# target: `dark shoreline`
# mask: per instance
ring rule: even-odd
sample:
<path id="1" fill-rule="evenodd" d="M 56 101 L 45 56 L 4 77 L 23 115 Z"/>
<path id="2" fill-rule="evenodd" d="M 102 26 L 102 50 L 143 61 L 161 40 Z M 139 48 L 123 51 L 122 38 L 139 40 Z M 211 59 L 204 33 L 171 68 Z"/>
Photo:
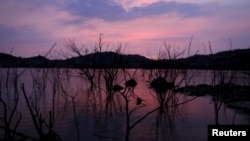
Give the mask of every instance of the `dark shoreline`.
<path id="1" fill-rule="evenodd" d="M 250 71 L 250 49 L 239 49 L 237 50 L 225 51 L 214 54 L 206 55 L 196 55 L 185 58 L 173 59 L 162 59 L 156 60 L 147 58 L 143 56 L 138 55 L 124 54 L 120 54 L 113 52 L 102 52 L 89 54 L 60 60 L 58 59 L 51 60 L 46 58 L 42 56 L 38 56 L 27 58 L 16 57 L 11 55 L 7 54 L 0 53 L 0 68 L 130 68 L 153 69 L 189 69 L 212 70 L 243 70 Z"/>
<path id="2" fill-rule="evenodd" d="M 250 115 L 250 86 L 238 85 L 231 83 L 230 84 L 218 85 L 212 86 L 214 85 L 200 84 L 196 86 L 187 86 L 179 88 L 175 91 L 180 92 L 186 93 L 190 96 L 199 96 L 197 97 L 206 96 L 211 96 L 211 102 L 221 101 L 229 108 L 233 108 L 239 110 L 245 111 L 249 113 Z"/>

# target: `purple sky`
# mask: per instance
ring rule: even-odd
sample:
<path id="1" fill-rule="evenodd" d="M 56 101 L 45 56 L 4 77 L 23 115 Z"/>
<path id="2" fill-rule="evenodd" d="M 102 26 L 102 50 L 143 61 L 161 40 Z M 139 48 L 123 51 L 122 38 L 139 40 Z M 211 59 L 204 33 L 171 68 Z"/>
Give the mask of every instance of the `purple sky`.
<path id="1" fill-rule="evenodd" d="M 103 38 L 104 42 L 108 43 L 111 49 L 119 43 L 126 45 L 124 53 L 129 54 L 140 54 L 146 56 L 152 57 L 156 56 L 158 51 L 163 48 L 165 43 L 173 46 L 176 51 L 187 50 L 192 35 L 193 39 L 191 50 L 191 54 L 198 52 L 200 54 L 205 54 L 209 53 L 208 42 L 211 42 L 213 52 L 216 52 L 230 49 L 230 39 L 232 42 L 232 49 L 241 48 L 250 48 L 250 0 L 136 0 L 40 0 L 0 0 L 0 52 L 10 53 L 13 48 L 12 54 L 17 56 L 28 57 L 38 55 L 44 55 L 56 41 L 57 45 L 53 50 L 53 53 L 65 51 L 65 40 L 74 39 L 79 47 L 83 46 L 88 47 L 91 52 L 100 34 L 104 34 Z"/>

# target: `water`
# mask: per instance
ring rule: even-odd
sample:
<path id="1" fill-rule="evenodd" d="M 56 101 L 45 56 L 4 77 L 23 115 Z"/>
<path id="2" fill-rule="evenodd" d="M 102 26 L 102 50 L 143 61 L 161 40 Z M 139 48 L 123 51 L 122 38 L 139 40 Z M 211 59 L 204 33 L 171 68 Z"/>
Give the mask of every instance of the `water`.
<path id="1" fill-rule="evenodd" d="M 185 93 L 175 93 L 170 90 L 165 95 L 170 99 L 164 101 L 169 105 L 160 112 L 159 108 L 160 104 L 155 91 L 150 87 L 149 83 L 154 79 L 160 76 L 166 78 L 168 81 L 175 82 L 177 88 L 189 85 L 208 84 L 217 84 L 223 80 L 224 83 L 228 82 L 243 85 L 250 85 L 249 76 L 242 72 L 222 71 L 218 72 L 197 70 L 152 70 L 130 69 L 126 70 L 108 69 L 104 70 L 84 69 L 80 70 L 74 69 L 27 69 L 0 69 L 1 98 L 0 109 L 1 116 L 0 129 L 0 140 L 6 136 L 4 128 L 6 125 L 4 120 L 7 119 L 11 129 L 17 133 L 21 133 L 29 138 L 40 138 L 34 121 L 31 117 L 32 111 L 38 124 L 40 119 L 39 127 L 46 135 L 50 130 L 57 134 L 63 141 L 80 140 L 98 141 L 125 140 L 129 127 L 129 140 L 161 141 L 166 140 L 172 141 L 207 140 L 207 125 L 216 123 L 223 124 L 250 124 L 249 115 L 243 113 L 226 107 L 223 102 L 216 115 L 214 104 L 211 96 L 199 96 L 201 97 L 190 96 Z M 130 79 L 136 80 L 137 84 L 134 88 L 124 89 L 118 92 L 111 91 L 109 87 L 118 84 L 125 88 L 124 83 Z M 21 138 L 18 134 L 14 134 L 16 139 Z M 143 100 L 138 104 L 138 98 Z M 127 100 L 128 108 L 126 111 L 126 101 Z M 24 99 L 25 93 L 28 100 Z M 32 110 L 28 108 L 27 101 L 29 105 Z M 13 118 L 10 117 L 13 112 Z"/>

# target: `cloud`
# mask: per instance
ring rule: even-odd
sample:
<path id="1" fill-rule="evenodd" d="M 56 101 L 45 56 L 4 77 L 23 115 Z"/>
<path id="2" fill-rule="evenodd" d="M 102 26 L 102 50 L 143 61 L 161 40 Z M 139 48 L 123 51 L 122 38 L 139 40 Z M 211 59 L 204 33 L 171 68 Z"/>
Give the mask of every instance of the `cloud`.
<path id="1" fill-rule="evenodd" d="M 200 4 L 200 3 L 187 3 L 171 1 L 157 0 L 148 1 L 144 0 L 140 1 L 130 1 L 104 0 L 106 1 L 100 0 L 86 0 L 84 1 L 76 0 L 73 2 L 68 2 L 60 3 L 60 8 L 71 13 L 72 15 L 76 15 L 82 18 L 82 22 L 83 21 L 93 18 L 99 18 L 108 21 L 118 21 L 118 20 L 122 21 L 149 16 L 156 15 L 163 15 L 169 13 L 177 13 L 181 16 L 188 17 L 199 16 L 209 14 L 215 11 L 210 7 L 215 6 L 219 6 L 213 3 Z M 131 8 L 126 8 L 126 5 L 131 5 Z"/>
<path id="2" fill-rule="evenodd" d="M 56 34 L 64 35 L 62 31 L 63 28 L 67 27 L 66 24 L 71 22 L 73 23 L 79 19 L 78 17 L 70 14 L 66 11 L 63 11 L 55 7 L 48 5 L 34 8 L 32 2 L 32 6 L 28 5 L 25 4 L 27 3 L 13 3 L 13 5 L 9 3 L 7 5 L 0 7 L 6 9 L 5 12 L 0 15 L 0 16 L 2 20 L 0 24 L 6 28 L 13 30 L 20 36 L 20 38 L 26 39 L 39 38 L 46 38 L 55 37 Z M 67 26 L 72 27 L 72 23 Z"/>
<path id="3" fill-rule="evenodd" d="M 3 41 L 10 41 L 10 39 L 14 37 L 14 38 L 22 36 L 21 35 L 18 31 L 20 30 L 13 28 L 5 26 L 7 25 L 1 24 L 0 25 L 0 34 L 1 32 L 0 37 L 0 42 Z"/>
<path id="4" fill-rule="evenodd" d="M 87 20 L 90 18 L 100 18 L 106 20 L 115 20 L 125 14 L 125 10 L 123 8 L 119 6 L 114 4 L 108 0 L 88 0 L 80 1 L 82 0 L 77 0 L 77 1 L 69 3 L 65 3 L 61 8 L 69 12 L 73 15 L 77 15 L 81 17 L 82 17 L 83 20 Z"/>
<path id="5" fill-rule="evenodd" d="M 118 5 L 119 5 L 125 9 L 126 11 L 130 11 L 134 8 L 139 8 L 148 7 L 149 5 L 153 5 L 157 3 L 170 3 L 187 4 L 192 4 L 196 5 L 200 4 L 211 3 L 217 2 L 217 0 L 197 0 L 199 1 L 195 0 L 141 0 L 137 1 L 133 0 L 111 0 Z"/>
<path id="6" fill-rule="evenodd" d="M 138 15 L 141 17 L 145 16 L 160 15 L 164 15 L 169 13 L 176 14 L 184 18 L 202 16 L 207 16 L 209 12 L 210 13 L 214 11 L 208 11 L 204 10 L 205 5 L 200 5 L 188 3 L 183 3 L 167 2 L 169 3 L 163 2 L 159 2 L 147 6 L 145 7 L 137 7 L 130 11 L 131 14 L 132 12 L 132 15 Z"/>
<path id="7" fill-rule="evenodd" d="M 39 50 L 48 50 L 51 45 L 55 42 L 59 42 L 64 38 L 73 38 L 78 35 L 79 27 L 75 25 L 76 21 L 80 20 L 79 17 L 72 15 L 68 12 L 60 9 L 56 6 L 54 6 L 58 4 L 46 2 L 48 3 L 46 4 L 36 0 L 32 1 L 24 0 L 22 2 L 18 1 L 0 1 L 0 33 L 1 31 L 0 40 L 0 50 L 8 50 L 8 48 L 15 46 L 18 51 L 19 53 L 23 52 L 27 54 L 27 50 L 33 53 Z M 18 50 L 20 48 L 25 48 L 26 52 L 22 50 Z"/>
<path id="8" fill-rule="evenodd" d="M 176 0 L 171 1 L 163 0 L 122 1 L 114 0 L 74 0 L 70 1 L 66 0 L 46 0 L 42 1 L 38 0 L 22 0 L 0 1 L 0 47 L 18 46 L 27 50 L 32 50 L 32 52 L 43 49 L 46 51 L 54 42 L 58 42 L 57 46 L 62 47 L 65 39 L 75 39 L 78 45 L 85 45 L 92 47 L 97 39 L 99 34 L 103 32 L 105 42 L 117 42 L 128 43 L 127 49 L 136 53 L 147 54 L 148 51 L 153 52 L 156 48 L 161 46 L 163 42 L 177 44 L 184 48 L 186 47 L 192 35 L 194 35 L 194 51 L 203 47 L 202 43 L 212 42 L 216 49 L 222 48 L 228 45 L 228 39 L 231 38 L 235 46 L 248 46 L 249 28 L 250 22 L 249 11 L 249 4 L 244 0 L 238 0 L 243 3 L 229 2 L 225 0 L 218 1 L 212 0 L 208 1 L 203 0 L 199 1 Z"/>

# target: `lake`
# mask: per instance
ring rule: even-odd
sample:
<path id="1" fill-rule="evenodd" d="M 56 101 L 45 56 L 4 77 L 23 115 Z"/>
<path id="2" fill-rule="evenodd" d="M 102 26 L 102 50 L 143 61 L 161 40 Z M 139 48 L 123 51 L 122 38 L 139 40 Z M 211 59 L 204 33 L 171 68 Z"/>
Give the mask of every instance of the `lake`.
<path id="1" fill-rule="evenodd" d="M 243 71 L 213 70 L 191 70 L 157 69 L 96 69 L 40 68 L 0 68 L 0 139 L 24 139 L 28 140 L 43 139 L 50 139 L 68 141 L 77 140 L 102 141 L 123 140 L 138 141 L 136 140 L 153 141 L 182 141 L 207 140 L 207 126 L 211 124 L 250 124 L 250 115 L 241 110 L 228 108 L 222 100 L 222 91 L 205 91 L 206 94 L 193 95 L 186 91 L 177 91 L 181 88 L 189 86 L 196 86 L 201 84 L 212 86 L 224 86 L 224 84 L 231 84 L 245 86 L 250 86 L 250 77 L 249 72 Z M 165 78 L 153 85 L 152 82 L 158 78 Z M 167 87 L 167 84 L 174 84 L 174 87 Z"/>

